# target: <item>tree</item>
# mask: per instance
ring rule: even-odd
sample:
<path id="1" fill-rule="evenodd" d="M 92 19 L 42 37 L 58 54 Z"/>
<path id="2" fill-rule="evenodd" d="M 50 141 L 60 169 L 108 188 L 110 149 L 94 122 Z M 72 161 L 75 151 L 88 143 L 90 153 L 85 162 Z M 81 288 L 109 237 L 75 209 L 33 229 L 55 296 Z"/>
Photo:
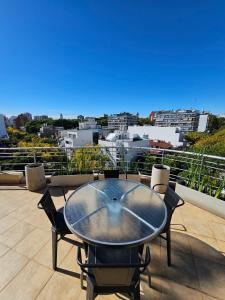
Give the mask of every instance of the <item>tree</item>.
<path id="1" fill-rule="evenodd" d="M 47 124 L 50 125 L 56 126 L 57 127 L 61 127 L 61 126 L 65 128 L 63 129 L 68 129 L 77 128 L 79 124 L 77 119 L 59 119 L 55 120 L 48 120 Z"/>
<path id="2" fill-rule="evenodd" d="M 149 120 L 151 119 L 147 117 L 148 118 L 138 118 L 138 125 L 142 126 L 145 125 L 153 125 L 153 122 Z"/>
<path id="3" fill-rule="evenodd" d="M 201 138 L 196 141 L 191 148 L 192 150 L 200 152 L 205 152 L 203 153 L 221 156 L 225 156 L 225 129 L 220 129 L 222 130 L 219 130 L 213 134 L 209 135 L 203 135 L 202 138 Z"/>
<path id="4" fill-rule="evenodd" d="M 106 163 L 109 161 L 109 158 L 105 155 L 102 154 L 101 149 L 97 146 L 95 147 L 77 149 L 73 154 L 71 160 L 71 164 L 73 167 L 75 171 L 82 173 L 92 172 L 95 169 L 100 169 L 100 170 L 104 168 Z"/>
<path id="5" fill-rule="evenodd" d="M 103 126 L 107 126 L 108 124 L 108 117 L 109 116 L 105 115 L 102 117 L 96 118 L 97 124 Z"/>
<path id="6" fill-rule="evenodd" d="M 26 131 L 27 132 L 31 134 L 37 134 L 44 123 L 46 123 L 46 121 L 37 121 L 33 120 L 35 121 L 28 121 L 30 122 L 26 123 L 25 127 Z"/>
<path id="7" fill-rule="evenodd" d="M 189 133 L 185 135 L 185 139 L 190 145 L 194 145 L 197 141 L 204 137 L 208 135 L 209 134 L 207 134 L 200 132 L 189 132 Z"/>
<path id="8" fill-rule="evenodd" d="M 219 129 L 219 122 L 218 117 L 217 117 L 214 115 L 210 114 L 208 118 L 208 129 L 210 133 L 211 133 Z"/>

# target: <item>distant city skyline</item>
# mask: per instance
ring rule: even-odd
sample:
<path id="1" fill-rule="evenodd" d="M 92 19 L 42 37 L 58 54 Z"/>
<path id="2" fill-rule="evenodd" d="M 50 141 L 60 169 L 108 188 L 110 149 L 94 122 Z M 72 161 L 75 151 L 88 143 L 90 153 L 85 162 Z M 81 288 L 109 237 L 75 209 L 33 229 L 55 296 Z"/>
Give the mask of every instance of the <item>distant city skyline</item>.
<path id="1" fill-rule="evenodd" d="M 91 0 L 75 1 L 45 0 L 35 1 L 13 1 L 2 0 L 0 4 L 0 114 L 13 115 L 28 111 L 34 115 L 45 114 L 56 118 L 61 113 L 66 117 L 72 117 L 81 114 L 93 116 L 127 111 L 145 116 L 152 110 L 185 108 L 203 109 L 218 114 L 225 112 L 225 20 L 224 16 L 225 1 L 203 1 L 199 0 L 181 1 L 174 0 L 112 1 Z"/>
<path id="2" fill-rule="evenodd" d="M 0 114 L 2 114 L 6 116 L 6 117 L 17 116 L 20 114 L 25 113 L 31 113 L 32 117 L 37 116 L 47 115 L 50 118 L 56 119 L 60 119 L 61 113 L 63 116 L 63 118 L 67 118 L 70 119 L 78 117 L 79 115 L 83 115 L 85 117 L 101 117 L 105 114 L 109 115 L 124 112 L 133 113 L 131 114 L 136 114 L 138 113 L 140 117 L 149 117 L 150 113 L 153 111 L 168 110 L 187 109 L 199 110 L 200 112 L 204 111 L 210 113 L 223 117 L 225 116 L 225 112 L 222 111 L 218 113 L 217 112 L 213 112 L 206 109 L 199 109 L 195 107 L 180 107 L 174 108 L 169 107 L 165 108 L 151 109 L 144 114 L 142 114 L 137 111 L 131 111 L 128 109 L 115 111 L 113 112 L 104 112 L 101 114 L 94 114 L 92 113 L 86 114 L 82 112 L 80 113 L 73 113 L 75 114 L 69 113 L 64 113 L 62 110 L 60 113 L 56 114 L 55 113 L 51 114 L 51 110 L 50 109 L 50 113 L 45 112 L 45 113 L 40 112 L 38 113 L 27 110 L 15 112 L 16 113 L 7 113 L 0 111 Z"/>

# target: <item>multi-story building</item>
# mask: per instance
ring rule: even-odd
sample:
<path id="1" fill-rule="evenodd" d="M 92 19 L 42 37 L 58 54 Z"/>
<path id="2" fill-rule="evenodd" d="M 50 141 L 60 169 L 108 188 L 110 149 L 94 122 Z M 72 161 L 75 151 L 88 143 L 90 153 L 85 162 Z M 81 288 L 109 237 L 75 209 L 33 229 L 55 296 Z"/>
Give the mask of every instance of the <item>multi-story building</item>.
<path id="1" fill-rule="evenodd" d="M 79 129 L 100 129 L 101 127 L 101 125 L 97 125 L 97 121 L 96 123 L 95 118 L 91 117 L 86 117 L 84 121 L 79 123 Z"/>
<path id="2" fill-rule="evenodd" d="M 16 120 L 17 116 L 12 116 L 8 118 L 8 126 L 16 126 Z"/>
<path id="3" fill-rule="evenodd" d="M 28 112 L 23 113 L 22 115 L 26 116 L 27 120 L 30 121 L 32 120 L 32 114 Z"/>
<path id="4" fill-rule="evenodd" d="M 142 126 L 129 126 L 128 129 L 128 133 L 131 134 L 136 134 L 145 139 L 161 141 L 169 143 L 174 147 L 172 148 L 179 148 L 184 146 L 184 142 L 183 133 L 182 133 L 180 128 L 178 127 L 161 127 L 146 125 Z"/>
<path id="5" fill-rule="evenodd" d="M 139 136 L 136 134 L 129 134 L 128 132 L 120 131 L 119 130 L 112 133 L 111 133 L 107 136 L 105 140 L 99 140 L 99 144 L 102 148 L 103 153 L 108 155 L 112 163 L 116 166 L 118 165 L 119 161 L 121 161 L 121 158 L 128 163 L 132 161 L 137 155 L 141 155 L 148 150 L 143 150 L 142 147 L 147 147 L 149 146 L 149 142 L 147 139 L 143 139 Z"/>
<path id="6" fill-rule="evenodd" d="M 39 116 L 34 116 L 34 120 L 37 121 L 47 120 L 48 118 L 48 116 L 46 115 L 37 115 Z"/>
<path id="7" fill-rule="evenodd" d="M 42 124 L 44 125 L 40 128 L 39 135 L 39 136 L 44 137 L 53 137 L 55 133 L 55 127 L 52 125 Z"/>
<path id="8" fill-rule="evenodd" d="M 6 139 L 8 138 L 7 129 L 6 131 L 5 116 L 1 114 L 0 115 L 0 139 Z"/>
<path id="9" fill-rule="evenodd" d="M 200 125 L 201 131 L 204 127 L 206 131 L 207 125 L 207 121 L 208 117 L 200 118 L 201 115 L 207 116 L 207 114 L 202 114 L 197 110 L 164 110 L 160 111 L 154 112 L 154 116 L 155 122 L 155 126 L 162 127 L 180 127 L 181 131 L 185 133 L 188 132 L 194 131 L 198 131 L 199 123 L 200 120 L 201 122 L 201 127 Z"/>
<path id="10" fill-rule="evenodd" d="M 32 120 L 32 115 L 29 113 L 21 113 L 23 114 L 19 114 L 15 120 L 15 124 L 17 128 L 19 128 L 24 127 L 26 123 Z"/>
<path id="11" fill-rule="evenodd" d="M 138 115 L 134 115 L 129 113 L 127 113 L 123 112 L 125 113 L 115 114 L 108 116 L 108 127 L 109 129 L 122 130 L 127 130 L 128 126 L 130 126 L 137 125 L 138 121 Z"/>
<path id="12" fill-rule="evenodd" d="M 69 130 L 64 130 L 60 132 L 60 135 L 61 137 L 59 141 L 60 146 L 68 148 L 82 147 L 81 146 L 97 144 L 98 143 L 99 131 L 98 129 L 88 129 L 82 130 L 76 129 L 73 129 Z"/>

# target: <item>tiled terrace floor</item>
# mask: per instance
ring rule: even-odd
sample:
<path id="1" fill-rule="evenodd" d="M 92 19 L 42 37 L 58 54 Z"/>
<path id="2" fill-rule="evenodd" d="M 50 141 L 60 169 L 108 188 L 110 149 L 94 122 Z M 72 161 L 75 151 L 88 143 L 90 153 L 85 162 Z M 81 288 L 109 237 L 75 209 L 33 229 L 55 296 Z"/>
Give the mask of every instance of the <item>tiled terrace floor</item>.
<path id="1" fill-rule="evenodd" d="M 58 261 L 59 269 L 56 273 L 51 270 L 51 244 L 50 225 L 43 211 L 37 209 L 36 205 L 42 193 L 33 193 L 26 190 L 4 190 L 0 189 L 0 300 L 55 299 L 68 299 L 81 300 L 85 299 L 85 291 L 80 289 L 79 275 L 80 271 L 75 258 L 76 248 L 63 241 L 59 242 Z M 151 246 L 152 260 L 150 269 L 152 276 L 152 288 L 148 287 L 146 278 L 142 276 L 141 287 L 141 299 L 171 299 L 175 300 L 182 299 L 207 300 L 218 299 L 225 300 L 225 221 L 205 211 L 186 203 L 183 207 L 177 209 L 172 220 L 172 224 L 183 224 L 186 228 L 186 232 L 181 225 L 173 225 L 172 240 L 172 267 L 167 267 L 165 244 L 158 238 Z M 127 299 L 121 295 L 110 295 L 108 296 L 98 296 L 98 299 Z M 59 206 L 63 205 L 63 197 L 54 197 L 55 203 Z"/>

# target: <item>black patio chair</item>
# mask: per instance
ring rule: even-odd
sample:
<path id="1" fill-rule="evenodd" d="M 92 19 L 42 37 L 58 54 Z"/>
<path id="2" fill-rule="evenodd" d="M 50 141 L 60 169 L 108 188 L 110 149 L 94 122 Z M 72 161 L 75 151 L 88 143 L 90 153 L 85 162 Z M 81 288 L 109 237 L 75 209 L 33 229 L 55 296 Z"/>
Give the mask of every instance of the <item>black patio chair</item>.
<path id="1" fill-rule="evenodd" d="M 125 247 L 116 248 L 110 247 L 101 247 L 90 245 L 88 247 L 88 258 L 87 262 L 82 263 L 81 252 L 81 248 L 78 246 L 77 259 L 77 263 L 80 265 L 82 272 L 87 274 L 87 291 L 86 300 L 93 300 L 97 295 L 101 294 L 124 293 L 129 294 L 133 299 L 138 300 L 140 299 L 140 273 L 144 272 L 151 260 L 149 247 L 146 247 L 146 252 L 144 260 L 139 255 L 138 247 L 129 248 Z"/>
<path id="2" fill-rule="evenodd" d="M 66 187 L 57 185 L 54 185 L 50 183 L 48 186 L 49 189 L 58 189 L 60 190 L 62 195 L 63 195 L 64 199 L 65 203 L 67 199 L 66 198 L 66 194 L 67 190 Z M 50 175 L 52 176 L 56 176 L 59 174 L 56 172 L 54 172 Z"/>
<path id="3" fill-rule="evenodd" d="M 57 210 L 50 195 L 49 190 L 47 190 L 37 205 L 38 208 L 44 210 L 52 225 L 52 265 L 54 270 L 58 269 L 57 268 L 57 244 L 60 239 L 64 240 L 71 243 L 75 244 L 74 241 L 69 239 L 65 237 L 65 235 L 70 234 L 72 234 L 65 222 L 63 212 L 63 207 Z"/>
<path id="4" fill-rule="evenodd" d="M 119 178 L 119 170 L 117 169 L 115 170 L 104 170 L 104 177 L 105 179 L 112 178 Z"/>
<path id="5" fill-rule="evenodd" d="M 167 210 L 167 220 L 165 225 L 160 235 L 160 237 L 167 241 L 167 260 L 168 266 L 171 266 L 171 233 L 170 228 L 172 216 L 176 208 L 183 206 L 185 203 L 183 199 L 168 185 L 165 193 L 164 200 Z M 165 185 L 163 184 L 157 184 L 153 186 L 153 190 L 156 186 L 161 185 Z"/>

